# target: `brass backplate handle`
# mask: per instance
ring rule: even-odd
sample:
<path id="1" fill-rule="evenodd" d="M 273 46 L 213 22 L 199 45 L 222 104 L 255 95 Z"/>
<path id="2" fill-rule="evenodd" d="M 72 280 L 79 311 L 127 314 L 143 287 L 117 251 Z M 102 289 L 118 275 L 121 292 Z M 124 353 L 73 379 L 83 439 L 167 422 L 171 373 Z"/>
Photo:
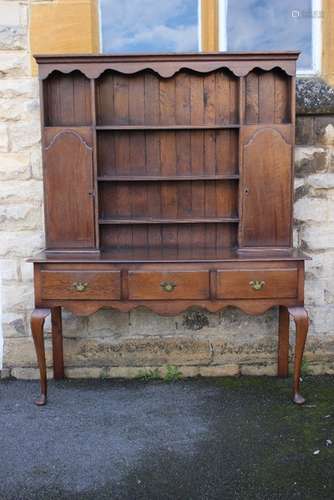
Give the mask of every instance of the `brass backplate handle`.
<path id="1" fill-rule="evenodd" d="M 78 282 L 74 282 L 72 286 L 76 291 L 81 292 L 86 291 L 88 287 L 88 283 L 87 282 L 77 281 Z"/>
<path id="2" fill-rule="evenodd" d="M 250 280 L 249 284 L 253 290 L 258 291 L 263 289 L 265 285 L 265 281 L 255 280 L 251 281 Z"/>
<path id="3" fill-rule="evenodd" d="M 175 289 L 176 285 L 176 283 L 172 281 L 163 281 L 160 283 L 160 287 L 166 292 L 171 292 Z"/>

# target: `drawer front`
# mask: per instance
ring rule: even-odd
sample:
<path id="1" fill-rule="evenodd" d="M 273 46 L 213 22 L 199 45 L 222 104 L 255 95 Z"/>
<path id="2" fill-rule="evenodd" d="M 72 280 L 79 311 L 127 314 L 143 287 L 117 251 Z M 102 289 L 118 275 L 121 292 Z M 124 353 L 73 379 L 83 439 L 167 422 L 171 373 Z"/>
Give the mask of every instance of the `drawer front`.
<path id="1" fill-rule="evenodd" d="M 41 293 L 43 299 L 65 299 L 82 300 L 107 300 L 120 299 L 121 293 L 121 288 L 120 271 L 114 271 L 50 271 L 41 271 Z"/>
<path id="2" fill-rule="evenodd" d="M 147 271 L 130 271 L 128 276 L 129 280 L 129 300 L 171 300 L 182 299 L 186 300 L 195 299 L 209 299 L 209 275 L 208 271 L 163 272 Z"/>
<path id="3" fill-rule="evenodd" d="M 224 299 L 248 299 L 271 298 L 293 298 L 297 297 L 298 281 L 298 270 L 293 268 L 291 269 L 251 270 L 222 270 L 217 272 L 217 298 Z"/>

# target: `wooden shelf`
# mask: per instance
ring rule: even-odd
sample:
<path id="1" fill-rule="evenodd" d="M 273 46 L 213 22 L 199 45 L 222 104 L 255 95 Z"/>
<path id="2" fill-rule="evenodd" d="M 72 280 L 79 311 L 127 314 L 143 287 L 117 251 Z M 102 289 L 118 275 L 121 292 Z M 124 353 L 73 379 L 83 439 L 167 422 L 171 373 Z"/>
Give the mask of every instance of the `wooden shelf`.
<path id="1" fill-rule="evenodd" d="M 183 224 L 206 223 L 239 223 L 239 217 L 214 217 L 192 218 L 167 218 L 143 217 L 141 218 L 133 218 L 129 219 L 121 218 L 103 219 L 99 219 L 99 224 L 108 225 L 117 225 L 150 224 Z"/>
<path id="2" fill-rule="evenodd" d="M 101 182 L 106 182 L 111 181 L 118 182 L 149 181 L 197 181 L 220 180 L 238 180 L 240 176 L 237 174 L 229 174 L 225 175 L 202 175 L 180 176 L 159 176 L 145 175 L 137 176 L 139 175 L 117 176 L 116 175 L 110 176 L 98 176 L 97 180 Z"/>
<path id="3" fill-rule="evenodd" d="M 207 125 L 204 124 L 200 125 L 114 125 L 104 126 L 100 125 L 95 127 L 97 131 L 134 131 L 157 130 L 202 130 L 209 129 L 207 130 L 232 129 L 236 129 L 240 128 L 240 124 L 232 124 L 228 125 L 224 124 L 218 125 Z"/>

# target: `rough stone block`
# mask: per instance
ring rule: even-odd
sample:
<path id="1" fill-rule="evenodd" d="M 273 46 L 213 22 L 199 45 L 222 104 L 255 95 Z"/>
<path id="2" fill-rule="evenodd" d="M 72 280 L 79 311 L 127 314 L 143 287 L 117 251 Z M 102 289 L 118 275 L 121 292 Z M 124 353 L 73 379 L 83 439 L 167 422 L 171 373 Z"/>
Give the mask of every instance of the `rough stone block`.
<path id="1" fill-rule="evenodd" d="M 223 338 L 228 342 L 240 344 L 252 342 L 259 340 L 260 341 L 264 335 L 268 337 L 276 334 L 277 309 L 275 308 L 271 309 L 261 316 L 254 316 L 248 315 L 237 309 L 233 308 L 227 308 L 219 313 L 220 321 L 220 326 L 218 332 L 218 341 Z"/>
<path id="2" fill-rule="evenodd" d="M 32 179 L 24 181 L 18 181 L 2 182 L 0 186 L 0 195 L 1 203 L 12 203 L 16 202 L 20 203 L 30 201 L 36 202 L 36 201 L 40 202 L 43 197 L 43 186 L 42 182 Z"/>
<path id="3" fill-rule="evenodd" d="M 42 232 L 34 231 L 19 231 L 21 232 L 13 231 L 14 232 L 6 231 L 2 231 L 2 239 L 0 247 L 0 253 L 3 257 L 7 257 L 8 255 L 22 257 L 30 257 L 35 254 L 39 251 L 44 247 L 44 235 Z"/>
<path id="4" fill-rule="evenodd" d="M 88 333 L 90 337 L 98 336 L 101 337 L 112 337 L 118 339 L 129 335 L 129 314 L 120 312 L 115 310 L 101 310 L 88 318 Z"/>
<path id="5" fill-rule="evenodd" d="M 334 89 L 323 80 L 324 79 L 314 77 L 310 78 L 306 78 L 298 77 L 296 81 L 296 103 L 297 113 L 308 114 L 314 115 L 315 114 L 325 114 L 334 113 Z"/>
<path id="6" fill-rule="evenodd" d="M 26 7 L 22 1 L 0 1 L 0 13 L 1 25 L 10 27 L 14 26 L 25 25 L 27 22 L 27 14 Z"/>
<path id="7" fill-rule="evenodd" d="M 28 72 L 28 58 L 27 54 L 23 51 L 19 51 L 3 52 L 0 51 L 0 78 L 8 77 L 10 78 L 26 76 Z"/>
<path id="8" fill-rule="evenodd" d="M 20 264 L 20 269 L 21 279 L 24 281 L 32 281 L 33 279 L 33 264 L 29 262 L 27 262 L 23 260 Z"/>
<path id="9" fill-rule="evenodd" d="M 326 367 L 327 366 L 323 363 L 309 363 L 307 367 L 307 374 L 310 375 L 321 375 L 328 374 Z"/>
<path id="10" fill-rule="evenodd" d="M 105 368 L 106 367 L 81 366 L 83 367 L 65 367 L 65 377 L 73 379 L 92 379 L 111 378 L 110 371 L 109 367 Z M 129 376 L 125 376 L 124 378 L 135 378 L 135 376 L 131 377 L 129 372 Z M 128 371 L 125 367 L 124 372 Z"/>
<path id="11" fill-rule="evenodd" d="M 37 99 L 39 95 L 38 79 L 31 77 L 24 78 L 10 78 L 0 79 L 0 98 L 15 99 L 18 97 L 33 98 Z"/>
<path id="12" fill-rule="evenodd" d="M 37 368 L 23 367 L 13 367 L 11 370 L 11 376 L 17 379 L 22 380 L 39 380 L 39 369 Z M 48 368 L 47 371 L 47 376 L 50 381 L 53 377 L 53 372 L 52 368 Z"/>
<path id="13" fill-rule="evenodd" d="M 26 28 L 21 26 L 10 26 L 6 25 L 5 27 L 3 24 L 0 28 L 0 50 L 22 50 L 27 48 L 27 37 Z M 1 15 L 1 3 L 0 5 L 0 17 Z M 3 20 L 0 21 L 3 22 Z"/>
<path id="14" fill-rule="evenodd" d="M 307 279 L 332 279 L 334 282 L 334 252 L 329 250 L 324 251 L 326 252 L 312 253 L 312 259 L 305 262 L 306 275 Z"/>
<path id="15" fill-rule="evenodd" d="M 25 311 L 33 308 L 33 288 L 31 284 L 27 285 L 19 282 L 10 282 L 10 284 L 3 284 L 2 296 L 3 300 L 3 307 L 5 311 Z"/>
<path id="16" fill-rule="evenodd" d="M 63 334 L 64 338 L 67 337 L 73 339 L 73 338 L 86 337 L 87 335 L 87 327 L 89 318 L 81 316 L 74 315 L 71 313 L 63 309 L 62 313 L 63 325 Z M 50 322 L 50 315 L 49 317 L 48 317 Z M 51 329 L 51 323 L 50 325 L 50 331 Z"/>
<path id="17" fill-rule="evenodd" d="M 315 279 L 317 280 L 307 280 L 305 283 L 305 292 L 304 290 L 305 295 L 304 297 L 305 303 L 307 306 L 325 305 L 325 293 L 327 285 L 327 280 Z"/>
<path id="18" fill-rule="evenodd" d="M 301 232 L 301 237 L 302 247 L 308 249 L 317 250 L 334 249 L 334 225 L 332 222 L 331 224 L 324 222 L 325 223 L 314 225 L 316 224 L 311 224 L 304 227 Z"/>
<path id="19" fill-rule="evenodd" d="M 9 130 L 12 151 L 17 152 L 31 147 L 39 143 L 41 138 L 40 124 L 37 120 L 29 123 L 28 121 L 20 122 L 17 124 L 11 126 Z"/>
<path id="20" fill-rule="evenodd" d="M 238 364 L 225 364 L 227 365 L 217 366 L 201 366 L 199 370 L 199 374 L 204 377 L 210 377 L 233 376 L 238 376 L 240 373 L 240 368 Z"/>
<path id="21" fill-rule="evenodd" d="M 334 144 L 334 114 L 330 115 L 316 116 L 314 119 L 314 140 L 316 144 L 321 144 L 333 146 Z M 334 89 L 333 90 L 334 93 Z"/>
<path id="22" fill-rule="evenodd" d="M 228 340 L 225 337 L 220 339 L 212 339 L 210 343 L 212 352 L 212 358 L 211 365 L 222 365 L 239 363 L 250 364 L 254 362 L 263 362 L 276 356 L 277 348 L 277 329 L 275 334 L 270 336 L 263 336 L 260 338 L 255 337 L 246 339 L 241 335 L 237 335 L 233 338 Z"/>
<path id="23" fill-rule="evenodd" d="M 210 359 L 210 351 L 208 341 L 201 339 L 176 337 L 163 338 L 148 336 L 145 338 L 141 338 L 124 339 L 118 342 L 106 337 L 102 338 L 78 339 L 79 340 L 65 339 L 65 355 L 66 365 L 71 366 L 142 366 L 174 364 L 178 366 L 181 365 L 205 365 L 209 363 Z"/>
<path id="24" fill-rule="evenodd" d="M 15 153 L 0 153 L 0 181 L 11 180 L 16 181 L 29 179 L 31 177 L 30 156 L 28 152 L 13 154 Z"/>
<path id="25" fill-rule="evenodd" d="M 5 368 L 17 369 L 21 367 L 29 368 L 37 366 L 36 356 L 32 337 L 24 337 L 18 338 L 12 337 L 14 338 L 7 338 L 4 344 L 4 358 L 3 362 Z M 50 368 L 52 365 L 52 354 L 51 339 L 47 338 L 45 343 L 47 364 Z M 14 376 L 13 370 L 12 373 Z"/>
<path id="26" fill-rule="evenodd" d="M 143 308 L 130 312 L 129 318 L 129 330 L 134 336 L 141 335 L 150 335 L 154 336 L 159 335 L 170 335 L 176 331 L 178 325 L 182 325 L 182 316 L 172 317 L 174 316 L 160 316 L 144 308 Z"/>
<path id="27" fill-rule="evenodd" d="M 24 313 L 13 313 L 7 312 L 9 313 L 4 313 L 3 318 L 3 334 L 4 338 L 11 337 L 20 337 L 28 335 L 26 324 L 25 315 Z"/>
<path id="28" fill-rule="evenodd" d="M 334 189 L 334 173 L 324 173 L 320 174 L 317 174 L 309 176 L 307 181 L 313 188 L 318 189 Z"/>
<path id="29" fill-rule="evenodd" d="M 276 376 L 277 374 L 277 365 L 275 364 L 255 364 L 251 365 L 241 365 L 240 369 L 241 371 L 241 375 L 248 376 Z"/>
<path id="30" fill-rule="evenodd" d="M 325 335 L 323 334 L 334 335 L 334 309 L 332 305 L 328 305 L 322 306 L 317 305 L 316 307 L 309 307 L 310 325 L 310 334 L 313 335 Z"/>
<path id="31" fill-rule="evenodd" d="M 43 225 L 43 215 L 41 209 L 35 205 L 29 204 L 19 204 L 15 205 L 0 205 L 0 229 L 8 231 L 14 231 L 38 229 L 42 229 Z"/>
<path id="32" fill-rule="evenodd" d="M 18 263 L 16 259 L 0 259 L 0 277 L 1 275 L 3 281 L 9 281 L 14 280 L 14 281 L 18 279 Z"/>
<path id="33" fill-rule="evenodd" d="M 297 146 L 295 149 L 295 177 L 304 177 L 308 175 L 315 174 L 320 172 L 324 172 L 327 168 L 328 152 L 325 148 L 306 146 L 308 147 Z"/>
<path id="34" fill-rule="evenodd" d="M 7 125 L 4 123 L 0 123 L 0 152 L 7 152 L 8 150 L 9 145 L 8 132 Z"/>
<path id="35" fill-rule="evenodd" d="M 38 121 L 39 117 L 39 107 L 37 99 L 28 99 L 24 97 L 15 97 L 10 99 L 6 98 L 0 98 L 0 120 L 3 121 L 14 122 L 18 124 L 21 122 L 30 122 L 34 120 Z"/>
<path id="36" fill-rule="evenodd" d="M 294 208 L 294 219 L 301 221 L 305 221 L 322 222 L 327 219 L 328 215 L 328 201 L 323 198 L 301 198 L 295 203 Z"/>
<path id="37" fill-rule="evenodd" d="M 42 157 L 41 152 L 41 147 L 39 143 L 38 145 L 36 145 L 30 149 L 31 153 L 30 162 L 31 160 L 32 175 L 34 179 L 41 180 L 43 179 Z"/>
<path id="38" fill-rule="evenodd" d="M 312 145 L 314 141 L 313 125 L 314 117 L 312 116 L 296 116 L 296 145 Z"/>

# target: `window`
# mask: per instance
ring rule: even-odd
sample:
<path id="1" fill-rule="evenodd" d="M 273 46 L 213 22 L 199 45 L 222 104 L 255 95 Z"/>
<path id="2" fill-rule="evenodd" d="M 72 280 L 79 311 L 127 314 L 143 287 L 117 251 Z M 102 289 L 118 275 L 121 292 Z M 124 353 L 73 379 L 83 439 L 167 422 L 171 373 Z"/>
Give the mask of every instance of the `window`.
<path id="1" fill-rule="evenodd" d="M 299 74 L 312 74 L 320 72 L 320 32 L 322 13 L 320 0 L 219 0 L 219 27 L 220 50 L 240 51 L 245 50 L 300 50 L 301 54 L 298 61 L 297 68 Z"/>
<path id="2" fill-rule="evenodd" d="M 200 44 L 199 0 L 100 0 L 101 34 L 101 44 L 103 53 L 118 52 L 124 53 L 141 52 L 181 52 L 198 51 Z"/>

